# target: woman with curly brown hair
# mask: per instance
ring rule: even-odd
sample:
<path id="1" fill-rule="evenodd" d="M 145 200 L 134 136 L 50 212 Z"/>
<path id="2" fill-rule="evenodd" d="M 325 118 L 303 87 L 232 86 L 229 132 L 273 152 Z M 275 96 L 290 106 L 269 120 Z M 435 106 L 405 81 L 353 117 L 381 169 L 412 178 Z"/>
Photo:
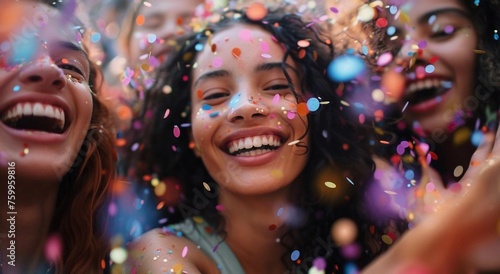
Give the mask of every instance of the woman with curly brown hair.
<path id="1" fill-rule="evenodd" d="M 82 38 L 85 34 L 80 23 L 73 19 L 72 8 L 70 4 L 60 9 L 54 7 L 52 1 L 2 1 L 1 59 L 0 82 L 0 141 L 2 181 L 1 201 L 4 206 L 1 212 L 1 273 L 102 273 L 105 263 L 104 259 L 109 249 L 105 234 L 104 207 L 115 172 L 114 135 L 106 106 L 100 98 L 96 70 L 87 55 Z"/>

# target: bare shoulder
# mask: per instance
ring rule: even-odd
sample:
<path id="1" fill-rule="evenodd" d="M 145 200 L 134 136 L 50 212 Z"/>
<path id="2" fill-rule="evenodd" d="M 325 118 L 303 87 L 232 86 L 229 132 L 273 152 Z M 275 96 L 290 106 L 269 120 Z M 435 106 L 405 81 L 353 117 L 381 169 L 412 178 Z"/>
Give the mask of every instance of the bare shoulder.
<path id="1" fill-rule="evenodd" d="M 172 271 L 176 273 L 220 273 L 214 262 L 201 250 L 197 246 L 197 244 L 184 237 L 180 237 L 169 232 L 166 232 L 161 229 L 154 229 L 144 234 L 132 242 L 128 246 L 128 257 L 126 267 L 130 273 L 169 273 Z"/>

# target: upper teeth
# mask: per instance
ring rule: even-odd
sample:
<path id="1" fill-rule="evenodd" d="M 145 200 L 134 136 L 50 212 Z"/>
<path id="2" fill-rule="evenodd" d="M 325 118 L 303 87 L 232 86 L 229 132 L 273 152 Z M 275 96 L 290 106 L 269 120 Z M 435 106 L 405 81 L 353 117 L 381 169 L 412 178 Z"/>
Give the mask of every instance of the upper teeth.
<path id="1" fill-rule="evenodd" d="M 23 103 L 18 103 L 10 108 L 7 113 L 3 115 L 2 119 L 3 121 L 12 120 L 17 120 L 24 116 L 42 116 L 57 119 L 60 125 L 64 127 L 65 121 L 65 115 L 64 111 L 60 108 L 56 106 L 39 103 L 31 103 L 25 102 Z"/>
<path id="2" fill-rule="evenodd" d="M 419 90 L 433 88 L 438 88 L 442 87 L 449 88 L 451 83 L 450 81 L 443 81 L 436 79 L 424 79 L 416 81 L 410 84 L 407 89 L 407 93 L 410 94 Z"/>
<path id="3" fill-rule="evenodd" d="M 243 149 L 259 148 L 263 146 L 268 146 L 279 147 L 281 144 L 280 137 L 273 135 L 263 135 L 259 136 L 247 137 L 235 140 L 230 142 L 228 146 L 231 154 Z"/>

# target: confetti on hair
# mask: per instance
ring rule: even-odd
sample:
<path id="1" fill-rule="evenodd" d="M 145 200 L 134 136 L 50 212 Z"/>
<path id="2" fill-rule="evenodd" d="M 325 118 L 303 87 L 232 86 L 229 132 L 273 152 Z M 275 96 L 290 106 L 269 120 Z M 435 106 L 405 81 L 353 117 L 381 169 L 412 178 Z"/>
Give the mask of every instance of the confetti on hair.
<path id="1" fill-rule="evenodd" d="M 180 134 L 180 130 L 178 126 L 176 124 L 173 129 L 173 135 L 177 138 L 179 138 Z"/>
<path id="2" fill-rule="evenodd" d="M 166 110 L 163 117 L 164 119 L 168 117 L 170 113 L 170 109 L 166 109 Z"/>
<path id="3" fill-rule="evenodd" d="M 262 20 L 267 14 L 267 9 L 265 5 L 259 2 L 254 2 L 248 7 L 246 11 L 246 15 L 250 20 L 257 21 Z"/>
<path id="4" fill-rule="evenodd" d="M 326 187 L 333 189 L 335 189 L 337 187 L 335 183 L 328 181 L 324 183 Z"/>
<path id="5" fill-rule="evenodd" d="M 300 255 L 300 251 L 296 250 L 294 250 L 291 254 L 291 260 L 293 261 L 297 261 L 299 259 Z"/>
<path id="6" fill-rule="evenodd" d="M 45 243 L 44 251 L 45 253 L 45 257 L 49 263 L 55 263 L 57 262 L 61 259 L 62 255 L 62 242 L 61 237 L 57 234 L 51 234 L 47 239 Z"/>
<path id="7" fill-rule="evenodd" d="M 348 177 L 346 177 L 346 180 L 352 185 L 354 185 L 354 182 Z"/>

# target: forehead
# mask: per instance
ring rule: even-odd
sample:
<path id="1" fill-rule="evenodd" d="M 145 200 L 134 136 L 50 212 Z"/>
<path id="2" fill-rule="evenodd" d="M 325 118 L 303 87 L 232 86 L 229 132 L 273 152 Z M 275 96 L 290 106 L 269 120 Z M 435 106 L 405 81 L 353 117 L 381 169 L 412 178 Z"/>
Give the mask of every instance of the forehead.
<path id="1" fill-rule="evenodd" d="M 268 32 L 258 26 L 243 24 L 237 24 L 228 28 L 213 34 L 208 40 L 197 59 L 202 62 L 220 58 L 224 60 L 245 61 L 270 61 L 268 62 L 282 61 L 284 50 L 283 46 Z"/>
<path id="2" fill-rule="evenodd" d="M 16 2 L 12 1 L 3 5 L 0 14 L 0 38 L 2 41 L 2 48 L 8 47 L 3 43 L 7 41 L 11 43 L 33 40 L 35 38 L 42 41 L 66 41 L 74 43 L 78 43 L 81 39 L 81 35 L 80 30 L 83 28 L 74 24 L 74 19 L 73 14 L 66 16 L 56 9 L 50 6 L 32 1 L 24 1 Z"/>
<path id="3" fill-rule="evenodd" d="M 190 13 L 194 13 L 196 7 L 204 1 L 200 0 L 181 0 L 183 1 L 175 0 L 146 0 L 142 5 L 139 10 L 139 14 L 147 15 L 152 14 L 171 14 L 176 15 Z"/>
<path id="4" fill-rule="evenodd" d="M 404 2 L 404 3 L 401 7 L 402 11 L 408 14 L 408 15 L 412 20 L 412 22 L 417 23 L 415 20 L 417 20 L 421 17 L 427 15 L 427 13 L 432 12 L 437 10 L 456 9 L 466 11 L 464 7 L 456 0 L 438 0 L 440 1 L 432 0 L 409 0 Z"/>

